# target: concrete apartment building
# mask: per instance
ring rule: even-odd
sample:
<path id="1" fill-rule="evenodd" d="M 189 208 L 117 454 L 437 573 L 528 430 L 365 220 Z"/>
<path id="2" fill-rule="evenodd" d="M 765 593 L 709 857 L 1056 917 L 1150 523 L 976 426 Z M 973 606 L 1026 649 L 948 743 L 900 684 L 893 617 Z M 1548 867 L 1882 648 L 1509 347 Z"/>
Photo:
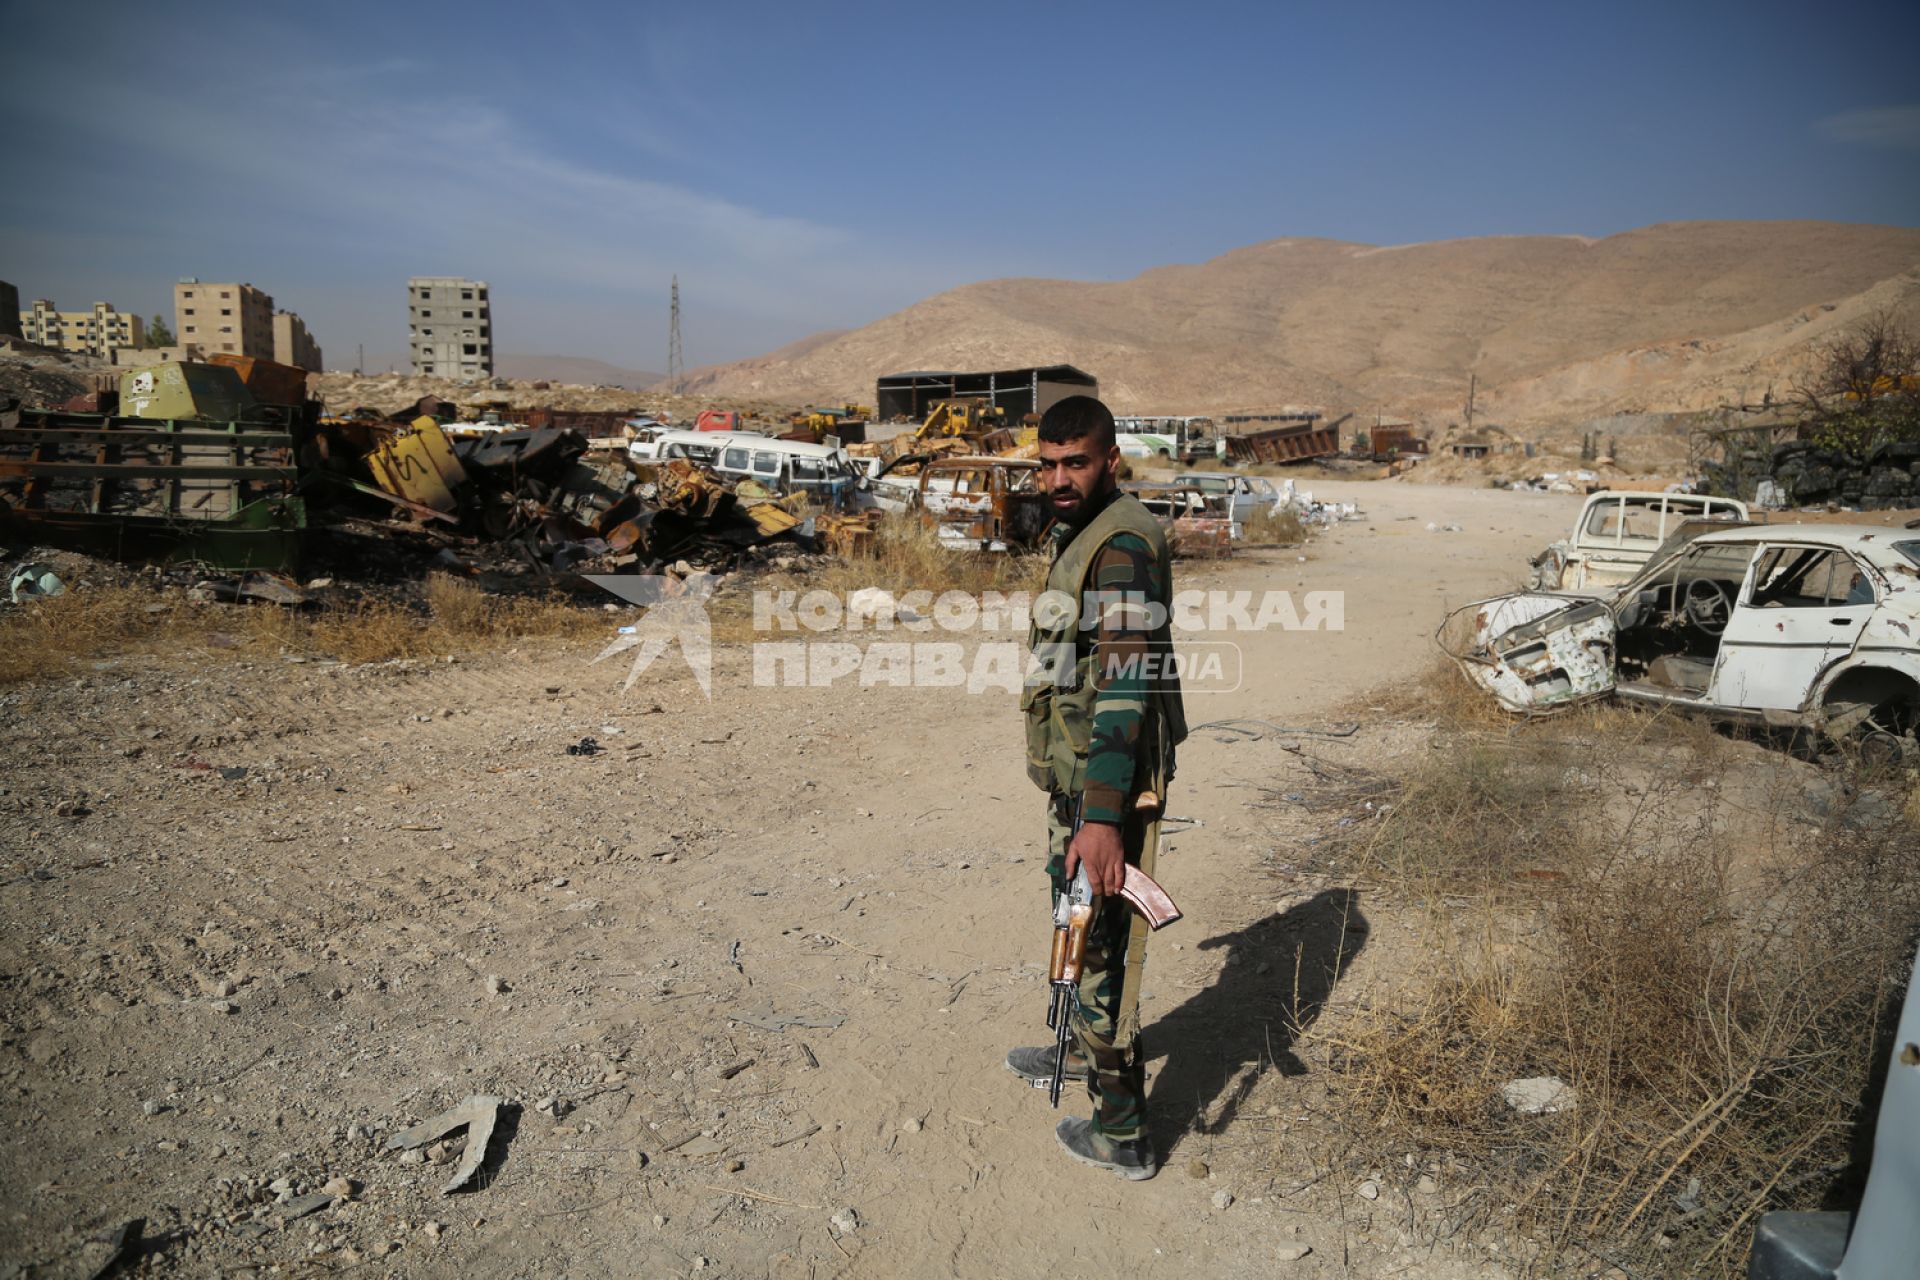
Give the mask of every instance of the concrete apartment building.
<path id="1" fill-rule="evenodd" d="M 8 337 L 23 338 L 21 327 L 18 293 L 16 286 L 4 281 L 0 281 L 0 338 Z"/>
<path id="2" fill-rule="evenodd" d="M 97 302 L 87 312 L 62 312 L 48 299 L 36 299 L 29 310 L 17 310 L 21 335 L 27 341 L 46 347 L 111 359 L 116 351 L 127 348 L 137 349 L 145 347 L 145 324 L 138 316 L 119 312 L 111 303 Z"/>
<path id="3" fill-rule="evenodd" d="M 417 277 L 409 279 L 409 331 L 412 372 L 416 374 L 468 379 L 492 377 L 494 367 L 489 292 L 486 282 L 448 277 Z"/>
<path id="4" fill-rule="evenodd" d="M 273 359 L 280 363 L 291 365 L 313 372 L 320 372 L 323 368 L 321 350 L 298 315 L 287 311 L 279 311 L 272 316 Z"/>
<path id="5" fill-rule="evenodd" d="M 274 309 L 272 297 L 248 283 L 204 283 L 195 278 L 183 278 L 175 285 L 175 338 L 181 345 L 197 345 L 209 354 L 224 352 L 267 359 L 275 358 L 273 323 Z"/>

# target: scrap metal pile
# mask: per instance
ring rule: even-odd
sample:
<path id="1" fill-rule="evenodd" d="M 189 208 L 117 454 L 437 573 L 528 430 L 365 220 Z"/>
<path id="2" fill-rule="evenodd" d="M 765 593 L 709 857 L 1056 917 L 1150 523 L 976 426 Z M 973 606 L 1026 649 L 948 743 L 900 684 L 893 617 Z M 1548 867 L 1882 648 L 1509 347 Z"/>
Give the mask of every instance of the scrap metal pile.
<path id="1" fill-rule="evenodd" d="M 465 431 L 424 414 L 399 423 L 369 410 L 327 419 L 306 395 L 303 371 L 261 360 L 216 357 L 212 363 L 173 363 L 125 371 L 118 384 L 54 410 L 0 403 L 0 532 L 10 539 L 141 563 L 191 562 L 227 571 L 296 570 L 318 537 L 337 531 L 384 534 L 393 545 L 448 559 L 504 554 L 541 574 L 651 572 L 683 560 L 719 570 L 772 543 L 856 545 L 872 526 L 856 519 L 819 527 L 779 499 L 756 501 L 685 460 L 654 467 L 629 459 L 624 449 L 591 449 L 587 431 L 607 432 L 607 423 L 546 415 L 547 425 L 493 424 Z"/>

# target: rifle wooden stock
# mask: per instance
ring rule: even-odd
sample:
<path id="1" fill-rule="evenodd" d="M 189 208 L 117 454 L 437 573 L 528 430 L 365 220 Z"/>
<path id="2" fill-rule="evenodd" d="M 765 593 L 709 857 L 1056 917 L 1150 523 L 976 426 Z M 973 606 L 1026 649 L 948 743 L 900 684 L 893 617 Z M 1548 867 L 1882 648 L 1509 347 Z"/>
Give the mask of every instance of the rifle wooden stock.
<path id="1" fill-rule="evenodd" d="M 1156 881 L 1129 863 L 1125 868 L 1123 885 L 1119 894 L 1148 922 L 1149 928 L 1156 931 L 1179 920 L 1182 914 L 1170 897 Z"/>

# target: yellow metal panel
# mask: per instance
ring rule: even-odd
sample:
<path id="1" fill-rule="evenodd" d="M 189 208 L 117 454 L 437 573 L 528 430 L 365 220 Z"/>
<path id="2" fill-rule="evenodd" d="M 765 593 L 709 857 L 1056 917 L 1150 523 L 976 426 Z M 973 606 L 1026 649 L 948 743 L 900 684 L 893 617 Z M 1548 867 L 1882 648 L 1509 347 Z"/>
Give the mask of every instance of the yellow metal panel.
<path id="1" fill-rule="evenodd" d="M 424 416 L 415 420 L 410 431 L 378 446 L 367 458 L 375 482 L 386 492 L 441 512 L 452 512 L 458 504 L 454 492 L 467 478 L 444 432 L 433 418 Z"/>

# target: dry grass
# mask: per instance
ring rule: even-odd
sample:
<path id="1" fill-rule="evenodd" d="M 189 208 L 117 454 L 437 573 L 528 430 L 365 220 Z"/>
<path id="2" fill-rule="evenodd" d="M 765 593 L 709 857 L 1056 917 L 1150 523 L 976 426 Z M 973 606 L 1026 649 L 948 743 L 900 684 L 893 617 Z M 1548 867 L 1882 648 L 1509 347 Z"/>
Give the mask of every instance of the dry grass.
<path id="1" fill-rule="evenodd" d="M 449 575 L 429 577 L 417 600 L 369 599 L 335 609 L 306 613 L 267 605 L 208 605 L 138 587 L 111 586 L 71 592 L 12 609 L 0 617 L 0 685 L 64 674 L 81 662 L 129 653 L 185 653 L 255 659 L 265 654 L 295 654 L 328 657 L 351 663 L 478 652 L 506 640 L 536 637 L 597 638 L 608 628 L 606 614 L 559 596 L 497 596 Z"/>
<path id="2" fill-rule="evenodd" d="M 1309 1031 L 1336 1064 L 1335 1091 L 1366 1122 L 1361 1146 L 1381 1165 L 1403 1154 L 1450 1152 L 1475 1160 L 1489 1189 L 1475 1201 L 1490 1222 L 1504 1204 L 1519 1205 L 1519 1225 L 1556 1255 L 1590 1253 L 1650 1274 L 1741 1274 L 1755 1215 L 1772 1207 L 1815 1208 L 1844 1181 L 1861 1100 L 1911 961 L 1920 904 L 1920 830 L 1901 816 L 1916 805 L 1911 777 L 1892 793 L 1854 787 L 1783 759 L 1760 766 L 1709 731 L 1599 707 L 1507 735 L 1447 722 L 1432 759 L 1411 774 L 1362 847 L 1392 892 L 1405 892 L 1428 913 L 1429 974 L 1395 1007 L 1376 1007 L 1343 1027 Z M 1574 1085 L 1580 1105 L 1556 1116 L 1522 1117 L 1498 1101 L 1505 1081 L 1549 1074 Z M 1769 790 L 1757 803 L 1739 769 L 1771 771 Z M 1830 799 L 1810 826 L 1809 788 Z"/>
<path id="3" fill-rule="evenodd" d="M 1244 541 L 1252 545 L 1278 545 L 1291 546 L 1303 544 L 1307 538 L 1307 530 L 1298 513 L 1290 509 L 1275 512 L 1269 509 L 1257 512 L 1243 523 Z"/>
<path id="4" fill-rule="evenodd" d="M 753 625 L 751 594 L 756 591 L 828 592 L 844 602 L 851 593 L 868 588 L 883 589 L 900 599 L 916 592 L 926 592 L 928 601 L 950 591 L 977 597 L 987 593 L 1039 592 L 1044 582 L 1046 559 L 1039 553 L 992 553 L 958 549 L 942 544 L 933 530 L 915 515 L 892 515 L 882 521 L 868 552 L 823 564 L 816 563 L 802 572 L 769 575 L 752 580 L 749 591 L 721 590 L 710 608 L 716 640 L 747 642 L 760 637 Z"/>

